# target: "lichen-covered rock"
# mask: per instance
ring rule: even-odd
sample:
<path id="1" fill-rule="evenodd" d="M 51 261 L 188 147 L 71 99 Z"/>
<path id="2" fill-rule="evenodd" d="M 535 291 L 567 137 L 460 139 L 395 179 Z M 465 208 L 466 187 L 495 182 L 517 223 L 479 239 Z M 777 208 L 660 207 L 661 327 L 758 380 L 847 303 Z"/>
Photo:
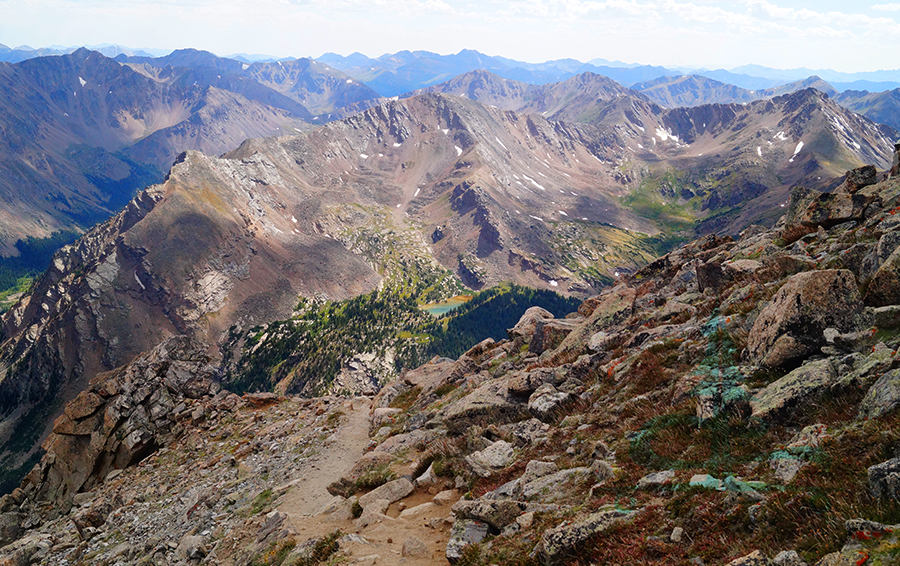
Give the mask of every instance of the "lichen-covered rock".
<path id="1" fill-rule="evenodd" d="M 769 562 L 765 555 L 759 550 L 756 550 L 745 556 L 733 560 L 726 565 L 728 566 L 768 566 Z"/>
<path id="2" fill-rule="evenodd" d="M 859 418 L 864 419 L 878 418 L 895 409 L 900 403 L 900 369 L 895 369 L 884 374 L 870 387 L 860 405 L 859 414 Z"/>
<path id="3" fill-rule="evenodd" d="M 802 273 L 790 277 L 756 319 L 748 338 L 746 354 L 753 361 L 769 367 L 777 367 L 803 359 L 816 352 L 826 343 L 824 334 L 825 328 L 834 328 L 842 332 L 852 332 L 861 328 L 864 310 L 854 275 L 849 270 L 822 270 Z"/>
<path id="4" fill-rule="evenodd" d="M 570 553 L 590 538 L 608 529 L 616 523 L 629 516 L 629 512 L 614 509 L 601 511 L 593 514 L 583 520 L 573 523 L 564 523 L 554 528 L 547 530 L 542 536 L 536 548 L 536 553 L 546 565 L 551 566 L 559 563 Z"/>
<path id="5" fill-rule="evenodd" d="M 519 421 L 531 416 L 526 405 L 509 394 L 506 380 L 501 379 L 486 382 L 469 394 L 444 408 L 436 417 L 436 421 L 441 421 L 450 433 L 455 434 L 463 433 L 473 425 L 484 426 L 491 424 L 499 425 Z"/>
<path id="6" fill-rule="evenodd" d="M 454 564 L 462 558 L 464 549 L 469 545 L 481 542 L 488 534 L 489 527 L 487 523 L 481 521 L 470 519 L 459 519 L 454 522 L 451 532 L 450 539 L 447 545 L 445 555 L 450 564 Z"/>
<path id="7" fill-rule="evenodd" d="M 452 510 L 458 517 L 482 521 L 490 525 L 494 533 L 498 533 L 502 528 L 511 523 L 520 515 L 527 511 L 528 504 L 524 502 L 507 500 L 476 499 L 478 500 L 461 500 L 452 506 Z"/>
<path id="8" fill-rule="evenodd" d="M 896 248 L 878 269 L 867 287 L 864 299 L 866 305 L 877 307 L 900 304 L 900 248 Z"/>
<path id="9" fill-rule="evenodd" d="M 515 326 L 507 331 L 508 335 L 511 340 L 518 341 L 522 343 L 530 343 L 538 327 L 538 324 L 544 321 L 555 319 L 554 315 L 541 307 L 534 306 L 527 309 Z"/>
<path id="10" fill-rule="evenodd" d="M 867 471 L 869 485 L 872 492 L 875 497 L 885 497 L 900 500 L 900 458 L 895 458 L 879 464 L 869 467 Z"/>
<path id="11" fill-rule="evenodd" d="M 528 408 L 534 416 L 542 420 L 546 420 L 553 417 L 563 408 L 574 400 L 573 396 L 567 392 L 559 391 L 551 384 L 546 383 L 536 389 L 529 398 L 528 403 Z"/>
<path id="12" fill-rule="evenodd" d="M 767 421 L 778 421 L 788 417 L 798 405 L 812 400 L 826 391 L 837 381 L 838 377 L 836 370 L 830 358 L 811 362 L 796 369 L 767 386 L 751 399 L 752 417 Z"/>
<path id="13" fill-rule="evenodd" d="M 834 193 L 822 193 L 813 200 L 805 211 L 798 216 L 797 220 L 802 224 L 808 226 L 820 226 L 827 228 L 845 222 L 862 219 L 868 200 L 863 194 Z"/>

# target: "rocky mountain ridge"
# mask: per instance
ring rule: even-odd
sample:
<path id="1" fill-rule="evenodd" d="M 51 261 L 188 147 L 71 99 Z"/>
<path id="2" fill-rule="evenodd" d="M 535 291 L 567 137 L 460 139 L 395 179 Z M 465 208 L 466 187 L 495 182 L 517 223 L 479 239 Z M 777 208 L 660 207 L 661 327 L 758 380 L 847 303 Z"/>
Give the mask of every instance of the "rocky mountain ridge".
<path id="1" fill-rule="evenodd" d="M 244 139 L 312 129 L 315 113 L 336 110 L 336 106 L 374 99 L 377 95 L 362 85 L 347 84 L 347 77 L 320 64 L 315 74 L 295 63 L 293 74 L 258 83 L 251 75 L 266 64 L 256 64 L 246 71 L 240 62 L 219 59 L 203 52 L 177 53 L 165 59 L 169 66 L 155 67 L 145 62 L 124 64 L 83 48 L 67 55 L 30 59 L 14 65 L 0 64 L 0 81 L 7 96 L 0 110 L 5 125 L 0 135 L 0 165 L 6 173 L 0 185 L 0 251 L 13 254 L 15 241 L 26 236 L 45 237 L 56 230 L 83 230 L 113 214 L 131 199 L 137 190 L 161 179 L 179 153 L 192 148 L 217 156 L 238 146 Z M 282 82 L 286 95 L 274 88 Z"/>
<path id="2" fill-rule="evenodd" d="M 436 358 L 369 398 L 294 399 L 268 394 L 233 395 L 219 389 L 216 369 L 203 344 L 176 337 L 111 373 L 98 375 L 56 422 L 45 455 L 20 488 L 0 500 L 4 563 L 337 564 L 341 563 L 578 564 L 586 560 L 610 564 L 836 565 L 890 563 L 895 552 L 899 437 L 897 433 L 900 309 L 898 288 L 900 180 L 879 181 L 873 166 L 847 172 L 846 181 L 831 194 L 795 189 L 785 214 L 773 229 L 752 225 L 736 239 L 708 235 L 660 258 L 560 319 L 531 308 L 502 342 L 484 341 L 456 360 Z"/>

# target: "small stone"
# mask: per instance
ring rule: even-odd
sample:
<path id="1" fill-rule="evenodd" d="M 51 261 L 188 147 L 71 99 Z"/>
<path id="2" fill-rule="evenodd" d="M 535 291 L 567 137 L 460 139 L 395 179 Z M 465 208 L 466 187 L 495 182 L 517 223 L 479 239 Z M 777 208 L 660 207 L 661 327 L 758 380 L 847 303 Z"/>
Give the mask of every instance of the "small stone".
<path id="1" fill-rule="evenodd" d="M 433 497 L 432 502 L 436 505 L 443 506 L 448 504 L 452 502 L 459 497 L 459 492 L 456 490 L 446 490 L 440 492 Z"/>
<path id="2" fill-rule="evenodd" d="M 526 529 L 530 528 L 533 524 L 534 520 L 534 512 L 528 512 L 516 517 L 516 522 L 522 529 Z"/>
<path id="3" fill-rule="evenodd" d="M 415 558 L 427 558 L 431 556 L 425 543 L 415 536 L 411 536 L 403 543 L 401 551 L 401 556 Z"/>
<path id="4" fill-rule="evenodd" d="M 790 550 L 792 551 L 781 551 L 772 561 L 772 566 L 808 566 L 806 562 L 801 559 L 796 551 Z"/>
<path id="5" fill-rule="evenodd" d="M 455 564 L 462 556 L 464 549 L 469 545 L 480 542 L 488 535 L 488 527 L 487 523 L 475 520 L 465 519 L 459 519 L 454 522 L 449 541 L 447 545 L 445 554 L 447 559 L 451 564 Z"/>
<path id="6" fill-rule="evenodd" d="M 671 533 L 669 538 L 671 542 L 676 543 L 681 542 L 683 535 L 683 528 L 679 527 L 675 527 Z"/>
<path id="7" fill-rule="evenodd" d="M 674 470 L 666 470 L 663 471 L 652 473 L 645 476 L 640 479 L 637 484 L 638 488 L 644 488 L 662 485 L 670 483 L 675 474 Z"/>

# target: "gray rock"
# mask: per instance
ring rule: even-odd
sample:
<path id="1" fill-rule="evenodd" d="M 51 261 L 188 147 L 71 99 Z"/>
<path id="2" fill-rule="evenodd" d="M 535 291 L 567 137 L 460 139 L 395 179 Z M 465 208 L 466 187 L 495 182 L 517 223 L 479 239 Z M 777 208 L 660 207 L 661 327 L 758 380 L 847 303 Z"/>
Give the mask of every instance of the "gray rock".
<path id="1" fill-rule="evenodd" d="M 756 319 L 748 338 L 747 353 L 751 361 L 770 367 L 778 367 L 798 359 L 803 359 L 816 352 L 825 344 L 824 329 L 831 327 L 842 333 L 853 332 L 860 329 L 864 320 L 864 309 L 853 273 L 847 270 L 822 270 L 801 273 L 790 277 Z"/>
<path id="2" fill-rule="evenodd" d="M 501 434 L 511 436 L 514 443 L 520 447 L 529 445 L 539 438 L 544 437 L 549 430 L 550 426 L 536 418 L 532 418 L 527 420 L 516 423 L 506 424 L 499 427 Z"/>
<path id="3" fill-rule="evenodd" d="M 204 537 L 200 536 L 185 536 L 180 541 L 175 551 L 176 557 L 191 560 L 204 558 L 208 552 L 204 544 Z"/>
<path id="4" fill-rule="evenodd" d="M 527 510 L 527 503 L 523 502 L 507 500 L 499 500 L 479 499 L 477 500 L 460 500 L 451 508 L 457 517 L 482 521 L 488 524 L 494 533 L 497 533 Z"/>
<path id="5" fill-rule="evenodd" d="M 541 477 L 522 486 L 522 496 L 529 500 L 537 498 L 543 502 L 553 502 L 563 498 L 570 493 L 571 483 L 589 479 L 596 480 L 595 472 L 592 468 L 584 467 L 578 467 L 563 470 Z"/>
<path id="6" fill-rule="evenodd" d="M 509 394 L 505 380 L 500 379 L 486 382 L 464 397 L 444 408 L 438 415 L 437 420 L 442 421 L 444 425 L 451 434 L 463 434 L 472 426 L 486 426 L 491 424 L 500 425 L 523 420 L 531 416 L 526 405 Z"/>
<path id="7" fill-rule="evenodd" d="M 832 386 L 838 378 L 836 370 L 830 358 L 814 361 L 792 371 L 780 379 L 773 382 L 751 399 L 752 418 L 773 422 L 786 418 L 799 404 L 814 400 Z"/>
<path id="8" fill-rule="evenodd" d="M 527 309 L 515 326 L 507 331 L 508 337 L 512 340 L 520 340 L 526 343 L 530 342 L 536 331 L 538 323 L 554 319 L 554 315 L 548 311 L 540 307 L 535 306 Z"/>
<path id="9" fill-rule="evenodd" d="M 445 555 L 447 559 L 451 564 L 455 564 L 462 556 L 463 551 L 467 546 L 481 542 L 488 535 L 488 524 L 484 522 L 470 519 L 459 519 L 454 522 L 451 530 L 449 542 L 448 542 Z"/>
<path id="10" fill-rule="evenodd" d="M 772 566 L 808 566 L 807 563 L 800 558 L 796 551 L 790 550 L 792 551 L 782 551 L 772 559 Z"/>
<path id="11" fill-rule="evenodd" d="M 512 445 L 503 440 L 499 440 L 480 451 L 472 453 L 466 459 L 470 464 L 494 470 L 507 467 L 512 461 L 514 453 Z"/>
<path id="12" fill-rule="evenodd" d="M 796 475 L 807 463 L 797 457 L 788 457 L 786 458 L 778 458 L 769 460 L 769 466 L 774 470 L 774 474 L 777 479 L 784 483 L 790 483 Z"/>
<path id="13" fill-rule="evenodd" d="M 0 513 L 0 546 L 8 544 L 19 538 L 23 531 L 22 526 L 25 519 L 25 515 L 16 512 Z"/>
<path id="14" fill-rule="evenodd" d="M 534 416 L 542 420 L 546 420 L 556 415 L 558 411 L 573 401 L 574 397 L 568 393 L 558 391 L 553 385 L 547 383 L 537 388 L 529 398 L 528 403 L 528 409 Z"/>
<path id="15" fill-rule="evenodd" d="M 406 478 L 401 478 L 385 484 L 360 497 L 358 502 L 364 509 L 378 500 L 384 499 L 392 503 L 405 497 L 414 491 L 414 487 L 411 481 Z"/>
<path id="16" fill-rule="evenodd" d="M 527 484 L 539 478 L 558 472 L 558 466 L 553 462 L 547 462 L 532 460 L 527 463 L 525 471 L 521 477 L 522 484 Z"/>
<path id="17" fill-rule="evenodd" d="M 859 419 L 871 419 L 878 418 L 896 408 L 900 403 L 900 369 L 894 369 L 881 376 L 869 389 L 860 405 L 859 414 Z"/>
<path id="18" fill-rule="evenodd" d="M 866 305 L 877 307 L 900 304 L 900 248 L 896 248 L 879 268 L 868 284 L 864 300 Z"/>
<path id="19" fill-rule="evenodd" d="M 878 498 L 883 497 L 900 500 L 900 458 L 895 458 L 870 467 L 867 470 L 869 486 L 874 496 Z"/>
<path id="20" fill-rule="evenodd" d="M 664 471 L 656 472 L 643 476 L 638 482 L 638 487 L 643 488 L 667 484 L 670 483 L 675 474 L 674 470 L 668 470 Z"/>
<path id="21" fill-rule="evenodd" d="M 542 536 L 535 550 L 537 554 L 546 565 L 556 565 L 572 551 L 585 542 L 591 537 L 608 529 L 617 522 L 627 517 L 630 513 L 620 510 L 605 510 L 591 515 L 584 520 L 574 523 L 564 523 L 554 528 L 547 530 Z"/>
<path id="22" fill-rule="evenodd" d="M 419 487 L 427 486 L 435 484 L 438 480 L 438 478 L 434 472 L 433 468 L 433 464 L 430 464 L 426 471 L 422 473 L 419 477 L 415 479 L 415 485 Z"/>
<path id="23" fill-rule="evenodd" d="M 430 558 L 430 553 L 426 545 L 422 540 L 414 536 L 411 536 L 403 542 L 401 550 L 401 557 L 418 558 Z"/>
<path id="24" fill-rule="evenodd" d="M 675 527 L 670 535 L 669 540 L 674 543 L 677 543 L 682 541 L 684 530 L 680 527 Z"/>
<path id="25" fill-rule="evenodd" d="M 757 550 L 745 556 L 734 560 L 733 560 L 726 565 L 728 566 L 768 566 L 769 561 L 761 551 Z"/>

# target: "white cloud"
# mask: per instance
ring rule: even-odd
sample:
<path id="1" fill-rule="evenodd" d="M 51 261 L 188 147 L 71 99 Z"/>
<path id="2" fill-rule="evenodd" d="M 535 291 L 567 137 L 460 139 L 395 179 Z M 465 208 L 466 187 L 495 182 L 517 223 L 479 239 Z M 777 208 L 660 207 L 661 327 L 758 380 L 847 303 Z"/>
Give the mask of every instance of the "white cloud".
<path id="1" fill-rule="evenodd" d="M 900 3 L 890 3 L 886 4 L 877 4 L 870 7 L 874 10 L 881 11 L 895 12 L 900 11 Z"/>

